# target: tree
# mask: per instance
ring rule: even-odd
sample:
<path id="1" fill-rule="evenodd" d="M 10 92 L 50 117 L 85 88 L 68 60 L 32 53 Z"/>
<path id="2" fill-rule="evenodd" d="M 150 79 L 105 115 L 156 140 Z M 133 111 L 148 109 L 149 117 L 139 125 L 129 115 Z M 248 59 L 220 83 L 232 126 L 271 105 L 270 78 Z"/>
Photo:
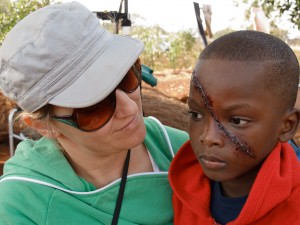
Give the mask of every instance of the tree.
<path id="1" fill-rule="evenodd" d="M 300 29 L 300 0 L 266 0 L 268 1 L 262 0 L 243 0 L 244 3 L 251 4 L 251 6 L 260 7 L 263 9 L 267 17 L 269 17 L 273 16 L 277 18 L 279 18 L 284 15 L 286 15 L 290 21 Z M 237 0 L 234 2 L 238 5 L 239 0 Z"/>
<path id="2" fill-rule="evenodd" d="M 144 43 L 144 51 L 141 57 L 144 64 L 152 68 L 156 69 L 156 68 L 161 66 L 160 64 L 164 63 L 164 56 L 166 51 L 168 47 L 167 45 L 168 41 L 168 33 L 162 29 L 162 28 L 157 25 L 151 27 L 139 26 L 135 25 L 137 26 L 133 26 L 131 32 L 131 36 L 140 40 Z"/>
<path id="3" fill-rule="evenodd" d="M 0 13 L 6 12 L 10 3 L 10 1 L 8 0 L 1 0 L 0 3 Z"/>
<path id="4" fill-rule="evenodd" d="M 265 1 L 259 0 L 260 4 L 261 2 L 262 7 L 266 13 L 268 17 L 271 13 L 275 12 L 276 16 L 279 17 L 285 14 L 287 14 L 288 17 L 290 21 L 294 24 L 300 29 L 300 0 L 284 0 L 286 1 L 280 0 L 269 0 Z"/>
<path id="5" fill-rule="evenodd" d="M 9 2 L 11 1 L 5 0 L 1 0 L 0 9 L 0 44 L 2 43 L 7 33 L 11 30 L 13 26 L 21 20 L 27 15 L 32 12 L 38 9 L 47 5 L 49 5 L 51 0 L 20 0 Z"/>
<path id="6" fill-rule="evenodd" d="M 182 31 L 175 34 L 171 35 L 170 40 L 170 44 L 169 53 L 168 55 L 171 68 L 184 68 L 189 67 L 193 64 L 190 63 L 195 61 L 200 51 L 201 46 L 200 42 L 198 45 L 194 33 L 190 30 L 186 30 L 188 31 Z"/>

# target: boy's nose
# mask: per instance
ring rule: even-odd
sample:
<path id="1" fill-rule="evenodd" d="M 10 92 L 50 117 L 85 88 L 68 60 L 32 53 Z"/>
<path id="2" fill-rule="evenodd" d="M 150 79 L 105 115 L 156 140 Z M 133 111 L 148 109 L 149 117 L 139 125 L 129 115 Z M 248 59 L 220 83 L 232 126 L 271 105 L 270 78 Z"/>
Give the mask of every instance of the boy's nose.
<path id="1" fill-rule="evenodd" d="M 133 93 L 127 93 L 120 89 L 117 89 L 116 92 L 116 108 L 114 116 L 117 118 L 121 118 L 134 115 L 136 114 L 138 110 L 138 106 L 136 102 L 129 96 L 135 94 Z M 137 91 L 139 90 L 134 90 Z"/>
<path id="2" fill-rule="evenodd" d="M 206 123 L 202 133 L 199 138 L 201 143 L 210 147 L 215 146 L 223 146 L 224 142 L 224 137 L 222 134 L 222 132 L 217 125 L 216 121 L 212 118 L 210 118 Z"/>

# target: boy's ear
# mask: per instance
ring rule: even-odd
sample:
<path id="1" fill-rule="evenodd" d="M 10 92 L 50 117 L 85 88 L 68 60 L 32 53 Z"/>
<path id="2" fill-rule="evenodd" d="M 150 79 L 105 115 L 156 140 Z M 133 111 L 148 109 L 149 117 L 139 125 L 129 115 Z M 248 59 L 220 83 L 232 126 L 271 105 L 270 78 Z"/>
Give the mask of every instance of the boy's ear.
<path id="1" fill-rule="evenodd" d="M 24 115 L 22 118 L 25 124 L 30 127 L 37 131 L 39 133 L 43 136 L 47 137 L 48 138 L 56 138 L 59 136 L 59 132 L 54 129 L 50 129 L 52 128 L 48 126 L 50 125 L 45 122 L 45 121 L 34 119 L 31 117 L 27 115 Z"/>
<path id="2" fill-rule="evenodd" d="M 284 119 L 283 128 L 279 136 L 279 141 L 282 142 L 286 142 L 293 138 L 297 131 L 300 120 L 300 113 L 298 109 L 293 109 L 293 111 L 289 112 Z"/>

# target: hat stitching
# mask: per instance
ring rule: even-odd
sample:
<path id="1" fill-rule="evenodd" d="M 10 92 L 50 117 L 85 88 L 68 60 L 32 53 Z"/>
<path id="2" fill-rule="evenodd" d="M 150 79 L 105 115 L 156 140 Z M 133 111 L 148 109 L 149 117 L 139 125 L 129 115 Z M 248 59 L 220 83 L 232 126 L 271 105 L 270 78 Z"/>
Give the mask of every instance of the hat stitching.
<path id="1" fill-rule="evenodd" d="M 30 111 L 34 111 L 33 108 L 39 108 L 42 104 L 44 105 L 52 99 L 71 85 L 96 61 L 107 49 L 110 46 L 114 39 L 114 35 L 109 36 L 104 36 L 104 40 L 107 40 L 102 44 L 98 40 L 102 37 L 106 30 L 95 29 L 95 20 L 92 24 L 88 24 L 90 18 L 95 15 L 88 15 L 85 19 L 84 23 L 90 29 L 85 29 L 85 32 L 81 32 L 81 37 L 70 46 L 70 50 L 74 49 L 75 51 L 65 52 L 61 60 L 54 58 L 52 65 L 56 67 L 50 68 L 39 75 L 42 77 L 34 83 L 29 90 L 22 94 L 22 96 L 16 97 L 21 105 L 25 104 L 26 108 Z M 25 54 L 26 47 L 35 44 L 47 26 L 49 26 L 50 21 L 65 11 L 72 11 L 73 9 L 69 8 L 67 9 L 61 10 L 55 13 L 55 16 L 52 12 L 52 17 L 43 23 L 38 30 L 39 32 L 35 35 L 34 39 L 27 43 L 24 43 L 23 48 L 19 48 L 16 53 L 7 60 L 7 64 L 0 68 L 0 77 L 3 83 L 3 89 L 7 88 L 7 92 L 11 95 L 19 96 L 18 92 L 14 92 L 13 82 L 10 82 L 9 76 L 5 73 L 6 69 L 8 73 L 15 58 L 19 53 L 21 56 Z M 118 71 L 115 71 L 118 77 L 112 77 L 113 79 L 109 86 L 106 90 L 110 89 L 116 82 L 127 68 L 134 56 L 130 54 L 121 61 L 127 62 L 127 65 L 115 68 Z M 35 94 L 39 95 L 41 94 L 39 104 L 34 104 Z M 60 87 L 56 85 L 58 80 L 63 79 L 62 76 L 66 78 Z M 74 76 L 65 76 L 66 72 L 67 73 L 74 73 Z M 91 57 L 84 57 L 89 53 Z M 134 52 L 139 52 L 141 48 L 137 46 L 139 50 Z M 30 106 L 25 102 L 30 101 Z M 98 43 L 102 45 L 102 46 L 98 48 Z M 72 66 L 68 65 L 70 60 Z M 97 34 L 95 34 L 94 30 L 96 30 Z M 9 83 L 11 83 L 11 87 L 9 87 Z M 52 89 L 50 85 L 54 85 Z M 42 92 L 38 94 L 39 90 Z M 90 34 L 93 34 L 91 38 Z M 95 47 L 95 50 L 91 49 Z"/>
<path id="2" fill-rule="evenodd" d="M 131 66 L 128 69 L 127 67 L 128 63 L 124 65 L 115 73 L 119 73 L 124 72 L 124 76 L 125 75 L 127 71 L 128 71 L 133 64 L 134 62 L 133 63 L 129 65 Z M 136 61 L 136 54 L 140 52 L 141 48 L 139 47 L 130 58 L 128 58 L 127 62 L 132 62 L 132 59 L 135 59 Z M 116 82 L 118 78 L 117 76 L 112 82 L 113 84 L 114 82 L 114 87 L 112 89 L 113 89 L 118 85 L 121 80 L 121 79 L 117 82 Z M 124 37 L 132 40 L 136 42 L 136 44 L 138 44 L 140 43 L 136 40 L 126 36 L 122 36 L 123 39 Z M 97 99 L 100 97 L 98 96 L 94 96 L 94 98 L 89 101 L 92 101 L 93 99 Z M 111 87 L 112 86 L 107 86 L 105 90 L 111 89 Z M 68 103 L 68 101 L 65 101 L 64 104 Z M 95 60 L 99 57 L 95 57 L 94 60 Z M 126 70 L 126 71 L 123 70 L 127 69 Z M 51 99 L 50 100 L 51 102 Z"/>
<path id="3" fill-rule="evenodd" d="M 105 32 L 104 30 L 100 30 L 96 29 L 93 33 L 90 32 L 87 34 L 76 43 L 76 45 L 73 50 L 73 53 L 69 54 L 58 64 L 47 73 L 48 74 L 55 70 L 61 65 L 73 56 L 74 58 L 74 53 L 75 55 L 77 50 L 78 52 L 78 46 L 81 48 L 79 49 L 83 49 L 83 47 L 80 47 L 81 45 L 85 45 L 84 48 L 87 44 L 89 47 L 86 48 L 86 50 L 80 56 L 73 64 L 73 65 L 68 67 L 66 71 L 65 71 L 59 76 L 49 84 L 47 86 L 56 82 L 57 78 L 58 79 L 64 74 L 69 71 L 73 68 L 72 66 L 85 55 L 89 52 L 90 48 L 94 46 L 95 44 L 99 39 Z M 49 79 L 49 78 L 46 74 L 44 78 L 39 81 L 36 85 L 39 85 L 39 87 L 42 87 L 41 90 L 44 90 L 43 85 L 44 87 L 44 82 L 48 84 L 47 79 Z M 99 32 L 98 35 L 99 35 L 95 40 L 89 41 L 86 43 L 81 44 L 90 36 L 96 36 L 97 34 L 97 32 Z M 91 16 L 90 15 L 86 18 L 85 23 L 86 23 Z M 71 11 L 74 9 L 72 8 L 68 8 L 67 11 Z M 72 4 L 75 2 L 73 2 L 69 5 L 75 5 L 76 7 L 76 4 Z M 63 10 L 60 10 L 59 13 L 63 12 Z M 57 12 L 56 17 L 58 14 Z"/>
<path id="4" fill-rule="evenodd" d="M 56 77 L 57 78 L 50 83 L 47 81 L 50 80 L 49 75 L 51 73 L 55 73 L 56 69 L 71 58 L 78 50 L 78 46 L 80 46 L 84 40 L 90 36 L 88 35 L 87 35 L 78 42 L 77 46 L 74 47 L 74 49 L 73 54 L 70 54 L 66 57 L 58 64 L 46 74 L 45 73 L 44 77 L 31 87 L 19 100 L 20 101 L 26 97 L 26 95 L 30 94 L 32 92 L 37 88 L 44 93 L 45 96 L 48 101 L 49 99 L 47 92 L 45 92 L 45 89 L 50 85 L 57 82 L 61 77 L 72 69 L 74 64 L 76 64 L 82 57 L 88 53 L 91 48 L 103 35 L 104 31 L 100 31 L 102 32 L 97 34 L 99 35 L 96 40 L 92 42 L 92 46 L 89 47 L 85 49 L 85 51 L 80 57 L 80 58 L 75 61 L 72 65 L 73 66 L 69 66 L 68 69 L 63 71 L 60 75 Z M 77 79 L 78 77 L 82 74 L 78 74 Z M 97 31 L 96 31 L 94 32 L 94 36 Z"/>
<path id="5" fill-rule="evenodd" d="M 44 24 L 39 31 L 39 33 L 37 34 L 35 39 L 27 43 L 8 59 L 6 65 L 2 68 L 4 69 L 0 69 L 0 74 L 2 73 L 6 66 L 7 68 L 11 60 L 17 55 L 22 53 L 22 52 L 28 45 L 33 44 L 40 38 L 40 35 L 46 26 L 48 26 L 50 20 L 48 20 L 47 23 Z M 68 8 L 66 9 L 62 9 L 52 14 L 54 15 L 51 17 L 51 21 L 52 20 L 60 14 L 64 12 L 65 11 L 71 11 L 74 9 L 72 8 Z M 54 7 L 56 8 L 45 8 L 44 10 L 54 10 L 54 11 L 58 9 L 58 7 Z M 94 15 L 90 15 L 86 18 L 85 23 L 91 16 L 95 16 Z M 86 38 L 89 35 L 86 35 L 82 40 Z M 78 46 L 82 41 L 79 41 L 77 45 Z M 75 5 L 76 7 L 76 4 L 69 4 L 71 5 Z M 101 31 L 101 35 L 104 31 Z M 64 60 L 67 60 L 68 56 L 67 58 Z M 56 67 L 52 68 L 55 69 Z M 76 48 L 75 46 L 74 50 Z M 40 9 L 42 10 L 44 9 Z"/>
<path id="6" fill-rule="evenodd" d="M 45 24 L 41 27 L 40 31 L 36 36 L 36 38 L 25 44 L 24 45 L 24 46 L 17 51 L 16 52 L 16 53 L 11 56 L 7 61 L 6 66 L 8 66 L 9 65 L 11 60 L 14 58 L 15 58 L 15 56 L 21 53 L 22 53 L 22 52 L 28 45 L 33 44 L 39 39 L 40 35 L 44 29 L 48 24 L 49 23 Z M 54 18 L 61 12 L 57 12 L 53 18 Z"/>
<path id="7" fill-rule="evenodd" d="M 47 83 L 47 78 L 46 78 L 39 81 L 24 95 L 19 99 L 19 103 L 21 103 L 22 102 L 24 98 L 28 98 L 28 96 L 32 95 L 30 92 L 42 91 L 43 93 L 43 99 L 45 99 L 40 102 L 44 105 L 52 99 L 61 92 L 64 90 L 57 92 L 55 96 L 52 96 L 48 94 L 45 90 L 51 84 Z M 81 47 L 81 48 L 86 50 L 83 55 L 82 53 L 79 58 L 72 64 L 75 64 L 75 66 L 77 62 L 83 58 L 84 59 L 86 54 L 89 54 L 91 49 L 93 49 L 94 45 L 102 42 L 98 42 L 104 38 L 109 38 L 106 42 L 100 49 L 101 50 L 106 49 L 112 39 L 112 35 L 105 36 L 102 34 L 110 34 L 104 31 L 100 30 L 101 32 L 98 31 L 97 39 L 93 41 L 91 46 L 91 42 L 89 42 L 90 46 L 87 48 Z M 69 84 L 64 89 L 68 88 L 73 82 L 81 76 L 84 71 L 88 68 L 101 52 L 102 51 L 94 53 L 92 54 L 95 55 L 92 59 L 94 59 L 94 60 L 84 64 L 85 66 L 81 68 L 80 72 L 75 71 L 77 75 L 76 79 L 71 80 Z M 64 72 L 59 74 L 59 78 L 58 76 L 55 81 L 52 81 L 52 84 L 56 82 L 61 77 L 65 74 L 69 72 L 73 68 L 77 68 L 73 66 L 69 66 L 69 69 L 64 71 Z M 40 106 L 32 106 L 30 107 L 35 108 L 29 111 L 34 111 Z M 50 73 L 54 71 L 52 70 L 51 69 Z M 78 70 L 81 67 L 77 67 Z M 47 86 L 44 85 L 47 84 Z"/>
<path id="8" fill-rule="evenodd" d="M 49 23 L 45 24 L 44 24 L 39 31 L 39 32 L 36 36 L 36 38 L 27 43 L 21 48 L 6 61 L 7 62 L 1 70 L 0 68 L 0 75 L 6 70 L 8 69 L 9 65 L 10 65 L 12 60 L 18 55 L 23 54 L 23 50 L 29 45 L 33 45 L 40 37 L 40 35 L 44 29 L 48 24 Z M 11 93 L 14 97 L 16 99 L 18 98 L 16 94 L 15 94 L 16 92 L 12 84 L 10 86 L 9 83 L 8 84 L 7 79 L 4 79 L 7 81 L 3 83 L 5 83 L 9 91 L 10 89 Z M 28 90 L 18 101 L 22 99 L 30 90 Z M 52 17 L 55 18 L 61 11 L 55 13 L 55 16 Z M 34 87 L 39 84 L 36 84 L 32 87 Z"/>
<path id="9" fill-rule="evenodd" d="M 90 47 L 88 47 L 84 53 L 75 61 L 73 62 L 72 66 L 68 66 L 70 67 L 66 70 L 58 77 L 42 89 L 44 92 L 47 87 L 52 85 L 52 84 L 57 82 L 60 78 L 62 76 L 67 73 L 74 68 L 73 65 L 76 65 L 78 61 L 82 61 L 80 60 L 86 56 L 86 55 L 90 53 L 90 51 L 89 50 L 94 47 L 102 36 L 103 35 L 100 35 L 93 43 Z M 82 73 L 86 71 L 98 57 L 98 56 L 102 54 L 102 53 L 112 41 L 112 37 L 111 40 L 107 41 L 106 45 L 104 45 L 102 51 L 100 50 L 94 57 L 79 70 L 77 74 L 72 81 L 68 85 L 64 90 L 77 80 L 82 74 Z M 47 97 L 47 101 L 55 97 L 54 96 L 50 98 Z M 63 91 L 62 89 L 58 94 Z M 48 96 L 46 92 L 45 91 L 46 96 Z M 104 32 L 100 33 L 102 34 Z"/>
<path id="10" fill-rule="evenodd" d="M 4 94 L 7 95 L 11 96 L 14 100 L 18 98 L 17 97 L 14 91 L 13 90 L 13 89 L 9 83 L 7 77 L 7 75 L 4 75 L 4 72 L 8 70 L 8 66 L 7 65 L 2 68 L 4 69 L 1 69 L 0 74 L 1 75 L 0 78 L 0 83 L 1 83 L 5 84 L 2 86 L 1 84 L 2 88 L 0 88 Z M 5 94 L 5 93 L 9 91 L 7 90 L 10 90 L 10 94 Z"/>
<path id="11" fill-rule="evenodd" d="M 3 72 L 7 69 L 7 65 L 6 65 L 0 69 L 0 76 L 2 73 Z"/>
<path id="12" fill-rule="evenodd" d="M 68 86 L 68 87 L 78 79 L 82 74 L 83 73 L 93 64 L 95 60 L 97 60 L 98 57 L 102 54 L 112 41 L 112 38 L 109 42 L 109 44 L 108 42 L 104 48 L 103 46 L 103 51 L 99 51 L 99 52 L 87 65 L 87 66 L 81 69 L 79 74 Z M 46 99 L 49 101 L 55 97 L 54 95 L 53 97 L 49 98 Z M 58 94 L 63 91 L 62 89 Z M 94 97 L 97 98 L 97 96 Z M 117 87 L 117 84 L 116 85 Z"/>
<path id="13" fill-rule="evenodd" d="M 126 65 L 128 65 L 128 63 L 126 64 L 124 64 L 122 68 L 120 68 L 118 72 L 120 73 L 126 69 L 125 73 L 124 71 L 124 75 L 125 77 L 126 73 L 134 63 L 133 62 L 127 70 Z M 117 76 L 114 81 L 114 88 L 118 86 L 118 85 L 121 80 L 118 80 L 120 81 L 116 83 L 116 81 L 118 78 Z M 132 55 L 127 61 L 127 62 L 131 62 L 134 57 L 136 54 Z M 139 51 L 139 49 L 136 49 L 138 50 L 134 53 L 138 53 Z M 126 36 L 122 36 L 127 38 L 131 39 L 130 38 Z M 98 98 L 99 97 L 95 96 L 94 99 Z M 105 91 L 106 90 L 110 87 L 106 87 Z M 96 60 L 97 56 L 96 58 L 93 60 Z"/>

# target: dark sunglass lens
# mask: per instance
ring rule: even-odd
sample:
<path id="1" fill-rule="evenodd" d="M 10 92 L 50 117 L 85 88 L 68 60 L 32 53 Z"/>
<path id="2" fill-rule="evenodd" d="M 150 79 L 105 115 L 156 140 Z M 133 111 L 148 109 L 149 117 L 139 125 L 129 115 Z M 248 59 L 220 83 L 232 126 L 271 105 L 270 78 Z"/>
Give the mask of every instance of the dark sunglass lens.
<path id="1" fill-rule="evenodd" d="M 139 83 L 139 81 L 132 69 L 130 69 L 125 76 L 121 82 L 120 81 L 119 87 L 123 90 L 127 92 L 132 92 L 138 87 Z"/>
<path id="2" fill-rule="evenodd" d="M 139 58 L 129 70 L 118 86 L 118 88 L 120 88 L 125 91 L 130 93 L 135 91 L 138 87 L 140 83 L 141 75 L 141 65 L 140 60 Z"/>
<path id="3" fill-rule="evenodd" d="M 110 119 L 114 113 L 115 109 L 115 97 L 114 93 L 112 93 L 100 102 L 92 106 L 86 108 L 78 109 L 77 110 L 77 120 L 79 128 L 83 130 L 89 131 L 96 130 L 100 128 L 106 124 Z"/>

